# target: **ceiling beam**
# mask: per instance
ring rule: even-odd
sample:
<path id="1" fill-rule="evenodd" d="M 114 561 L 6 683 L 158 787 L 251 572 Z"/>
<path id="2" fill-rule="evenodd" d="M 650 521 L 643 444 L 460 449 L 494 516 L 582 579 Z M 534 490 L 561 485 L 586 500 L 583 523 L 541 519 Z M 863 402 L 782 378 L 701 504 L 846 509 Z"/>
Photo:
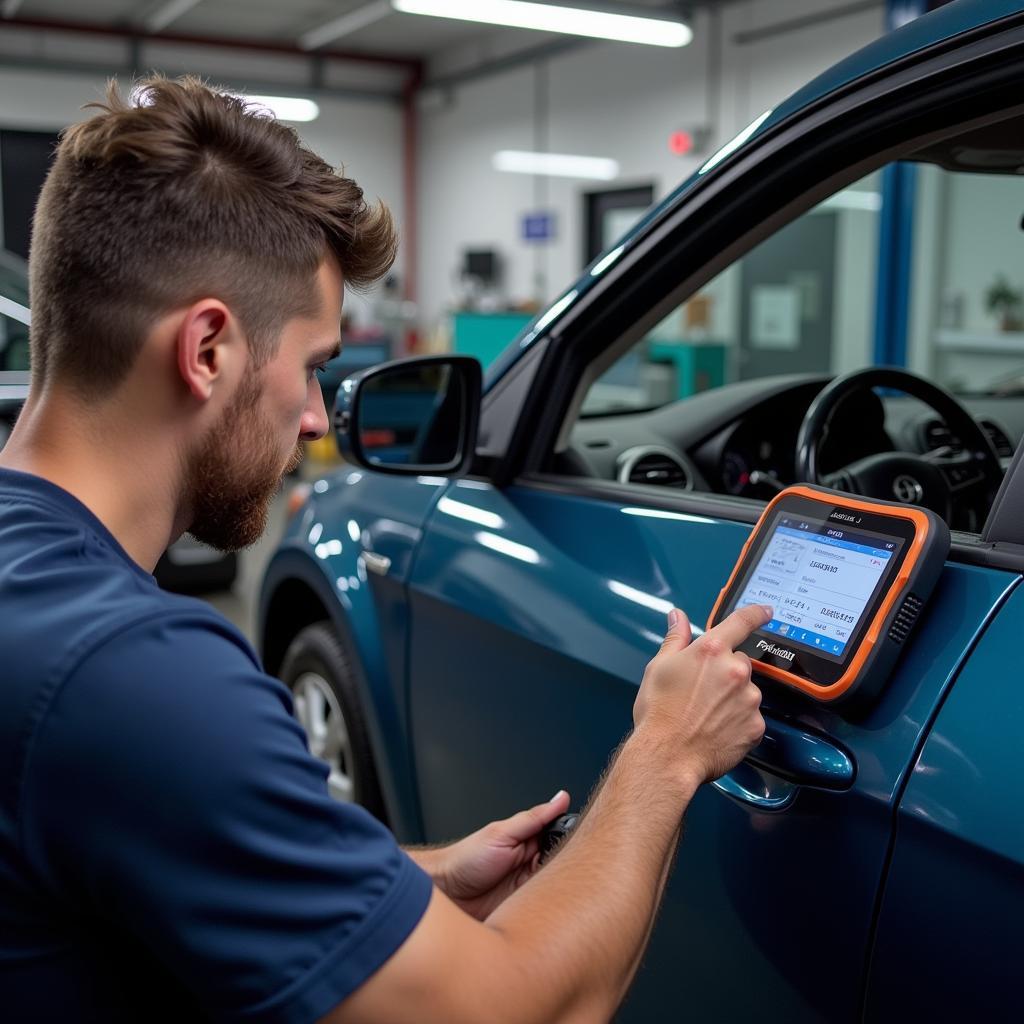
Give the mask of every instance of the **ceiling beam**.
<path id="1" fill-rule="evenodd" d="M 158 33 L 196 6 L 202 0 L 169 0 L 142 19 L 142 23 L 147 32 Z"/>
<path id="2" fill-rule="evenodd" d="M 200 36 L 169 32 L 154 34 L 122 27 L 90 23 L 68 22 L 55 19 L 27 18 L 14 18 L 0 23 L 0 28 L 22 28 L 81 34 L 156 43 L 171 43 L 297 56 L 310 60 L 311 54 L 290 43 L 276 43 L 258 39 Z M 420 73 L 424 63 L 416 58 L 398 55 L 329 49 L 318 51 L 315 56 L 359 63 L 400 68 L 412 74 Z"/>
<path id="3" fill-rule="evenodd" d="M 317 49 L 327 43 L 358 31 L 392 14 L 393 10 L 390 0 L 375 0 L 360 8 L 336 18 L 302 34 L 298 40 L 298 47 L 305 51 Z"/>
<path id="4" fill-rule="evenodd" d="M 217 86 L 241 94 L 260 93 L 272 95 L 351 100 L 402 104 L 408 85 L 397 84 L 392 88 L 359 89 L 354 87 L 296 83 L 283 84 L 279 81 L 267 81 L 246 76 L 244 80 L 235 76 L 222 75 L 217 78 Z M 112 76 L 130 78 L 139 74 L 140 68 L 128 61 L 105 62 L 102 66 L 88 61 L 31 57 L 19 57 L 0 53 L 0 68 L 24 71 L 40 71 L 101 76 L 106 79 Z M 53 125 L 56 129 L 62 125 Z"/>

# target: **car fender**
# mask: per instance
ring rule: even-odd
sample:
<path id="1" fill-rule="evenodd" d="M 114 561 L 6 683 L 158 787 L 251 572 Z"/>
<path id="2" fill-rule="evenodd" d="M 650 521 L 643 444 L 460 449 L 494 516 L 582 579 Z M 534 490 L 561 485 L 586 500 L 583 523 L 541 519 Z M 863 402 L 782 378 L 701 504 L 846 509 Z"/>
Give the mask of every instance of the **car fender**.
<path id="1" fill-rule="evenodd" d="M 449 481 L 442 478 L 400 478 L 345 470 L 316 482 L 305 505 L 295 514 L 264 575 L 259 601 L 258 632 L 261 656 L 268 672 L 277 673 L 288 645 L 301 629 L 315 621 L 329 619 L 349 657 L 364 710 L 385 804 L 395 833 L 405 842 L 423 841 L 411 751 L 407 694 L 407 664 L 409 613 L 407 583 L 422 534 L 422 523 Z"/>

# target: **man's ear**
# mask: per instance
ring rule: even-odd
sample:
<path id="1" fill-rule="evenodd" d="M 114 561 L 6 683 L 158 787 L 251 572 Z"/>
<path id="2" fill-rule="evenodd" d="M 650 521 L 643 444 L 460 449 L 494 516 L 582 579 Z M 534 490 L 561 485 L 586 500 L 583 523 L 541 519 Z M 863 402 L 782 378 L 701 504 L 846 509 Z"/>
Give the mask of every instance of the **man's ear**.
<path id="1" fill-rule="evenodd" d="M 221 301 L 214 299 L 203 299 L 189 307 L 179 325 L 175 339 L 178 366 L 182 379 L 194 398 L 202 402 L 210 397 L 215 382 L 224 372 L 225 360 L 229 356 L 234 333 L 232 317 L 228 309 Z"/>

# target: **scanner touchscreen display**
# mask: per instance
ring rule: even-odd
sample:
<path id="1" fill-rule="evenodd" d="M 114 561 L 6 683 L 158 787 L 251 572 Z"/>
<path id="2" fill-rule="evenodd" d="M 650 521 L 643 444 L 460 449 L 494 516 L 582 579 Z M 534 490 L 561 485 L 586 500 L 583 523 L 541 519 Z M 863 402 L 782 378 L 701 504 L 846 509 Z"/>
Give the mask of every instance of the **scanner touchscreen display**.
<path id="1" fill-rule="evenodd" d="M 736 602 L 737 607 L 753 604 L 769 604 L 775 609 L 772 620 L 761 630 L 793 644 L 802 645 L 830 659 L 842 659 L 847 647 L 888 568 L 904 544 L 899 538 L 843 528 L 817 519 L 781 514 Z"/>

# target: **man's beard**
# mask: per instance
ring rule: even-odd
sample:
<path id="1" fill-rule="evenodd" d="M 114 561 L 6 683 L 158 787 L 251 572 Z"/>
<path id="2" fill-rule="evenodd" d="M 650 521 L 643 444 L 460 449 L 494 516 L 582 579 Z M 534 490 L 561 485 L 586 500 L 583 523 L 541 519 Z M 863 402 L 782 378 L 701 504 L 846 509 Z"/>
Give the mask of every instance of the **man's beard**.
<path id="1" fill-rule="evenodd" d="M 297 468 L 303 457 L 303 446 L 298 442 L 286 465 L 281 467 L 272 429 L 258 416 L 263 383 L 255 376 L 245 380 L 219 422 L 195 447 L 185 467 L 186 499 L 191 503 L 192 521 L 187 531 L 198 540 L 222 552 L 236 551 L 254 544 L 265 530 L 270 502 L 280 488 L 285 475 Z"/>

